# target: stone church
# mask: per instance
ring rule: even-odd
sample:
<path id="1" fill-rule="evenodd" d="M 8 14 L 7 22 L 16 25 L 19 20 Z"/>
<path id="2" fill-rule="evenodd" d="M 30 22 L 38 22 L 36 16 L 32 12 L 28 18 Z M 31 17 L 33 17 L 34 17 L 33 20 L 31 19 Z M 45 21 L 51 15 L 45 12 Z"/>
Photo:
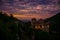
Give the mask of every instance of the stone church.
<path id="1" fill-rule="evenodd" d="M 32 28 L 33 28 L 37 30 L 41 30 L 47 32 L 49 32 L 49 22 L 44 21 L 46 20 L 40 19 L 37 21 L 34 17 L 31 22 Z"/>

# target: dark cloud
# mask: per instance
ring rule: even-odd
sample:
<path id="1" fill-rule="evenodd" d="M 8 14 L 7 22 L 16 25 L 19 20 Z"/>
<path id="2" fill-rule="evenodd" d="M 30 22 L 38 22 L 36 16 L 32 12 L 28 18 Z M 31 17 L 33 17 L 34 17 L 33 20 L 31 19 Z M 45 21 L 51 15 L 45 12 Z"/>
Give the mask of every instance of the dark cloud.
<path id="1" fill-rule="evenodd" d="M 51 16 L 56 14 L 56 13 L 60 11 L 60 7 L 59 3 L 60 5 L 60 0 L 0 0 L 0 11 L 7 12 L 7 13 L 11 13 L 22 14 L 18 16 L 19 15 L 15 16 L 23 19 L 29 19 L 34 17 L 37 18 L 47 18 Z"/>
<path id="2" fill-rule="evenodd" d="M 60 10 L 59 8 L 60 6 L 59 7 L 60 1 L 59 3 L 60 0 L 1 0 L 0 3 L 1 7 L 0 5 L 0 10 L 6 11 L 12 13 L 32 13 L 30 14 L 34 13 L 32 14 L 36 13 L 34 14 L 39 14 L 42 13 L 40 14 L 45 13 L 52 13 L 59 12 Z M 23 11 L 22 12 L 22 10 L 23 10 Z"/>

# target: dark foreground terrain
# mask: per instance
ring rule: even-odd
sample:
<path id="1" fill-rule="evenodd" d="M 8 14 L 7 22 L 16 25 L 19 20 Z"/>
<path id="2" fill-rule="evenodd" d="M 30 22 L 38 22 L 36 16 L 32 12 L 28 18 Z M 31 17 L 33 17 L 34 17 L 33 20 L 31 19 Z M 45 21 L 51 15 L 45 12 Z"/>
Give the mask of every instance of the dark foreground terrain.
<path id="1" fill-rule="evenodd" d="M 13 17 L 11 13 L 11 16 L 8 16 L 5 12 L 3 15 L 1 11 L 0 13 L 0 40 L 58 40 L 60 36 L 60 13 L 59 13 L 56 15 L 50 18 L 46 19 L 46 21 L 50 21 L 50 25 L 49 32 L 46 32 L 44 31 L 31 28 L 30 29 L 31 25 L 31 22 L 24 22 Z M 52 23 L 52 21 L 53 21 L 53 22 Z"/>

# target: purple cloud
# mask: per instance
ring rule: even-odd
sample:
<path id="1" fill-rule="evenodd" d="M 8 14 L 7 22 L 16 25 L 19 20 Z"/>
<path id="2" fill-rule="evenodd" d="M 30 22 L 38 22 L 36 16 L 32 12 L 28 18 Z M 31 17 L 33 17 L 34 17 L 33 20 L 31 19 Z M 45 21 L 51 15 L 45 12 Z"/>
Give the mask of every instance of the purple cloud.
<path id="1" fill-rule="evenodd" d="M 30 14 L 28 15 L 32 14 L 36 15 L 34 14 L 39 15 L 43 15 L 48 14 L 49 15 L 53 15 L 60 11 L 60 5 L 58 4 L 59 2 L 59 0 L 1 0 L 0 4 L 1 2 L 0 6 L 1 4 L 0 9 L 0 11 L 4 11 L 8 13 L 14 13 L 25 14 L 23 15 L 27 14 L 25 15 Z"/>

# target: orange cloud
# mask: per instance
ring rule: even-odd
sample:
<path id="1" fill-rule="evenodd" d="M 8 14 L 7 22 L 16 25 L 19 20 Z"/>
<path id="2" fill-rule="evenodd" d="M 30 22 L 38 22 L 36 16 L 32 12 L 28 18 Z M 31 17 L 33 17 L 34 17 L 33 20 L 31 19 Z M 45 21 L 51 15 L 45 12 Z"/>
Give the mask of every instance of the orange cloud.
<path id="1" fill-rule="evenodd" d="M 35 14 L 13 14 L 13 16 L 19 19 L 30 19 L 34 18 L 38 19 L 42 18 L 43 19 L 48 18 L 54 15 L 46 14 L 41 15 Z"/>
<path id="2" fill-rule="evenodd" d="M 30 10 L 19 10 L 22 12 L 28 12 Z"/>

